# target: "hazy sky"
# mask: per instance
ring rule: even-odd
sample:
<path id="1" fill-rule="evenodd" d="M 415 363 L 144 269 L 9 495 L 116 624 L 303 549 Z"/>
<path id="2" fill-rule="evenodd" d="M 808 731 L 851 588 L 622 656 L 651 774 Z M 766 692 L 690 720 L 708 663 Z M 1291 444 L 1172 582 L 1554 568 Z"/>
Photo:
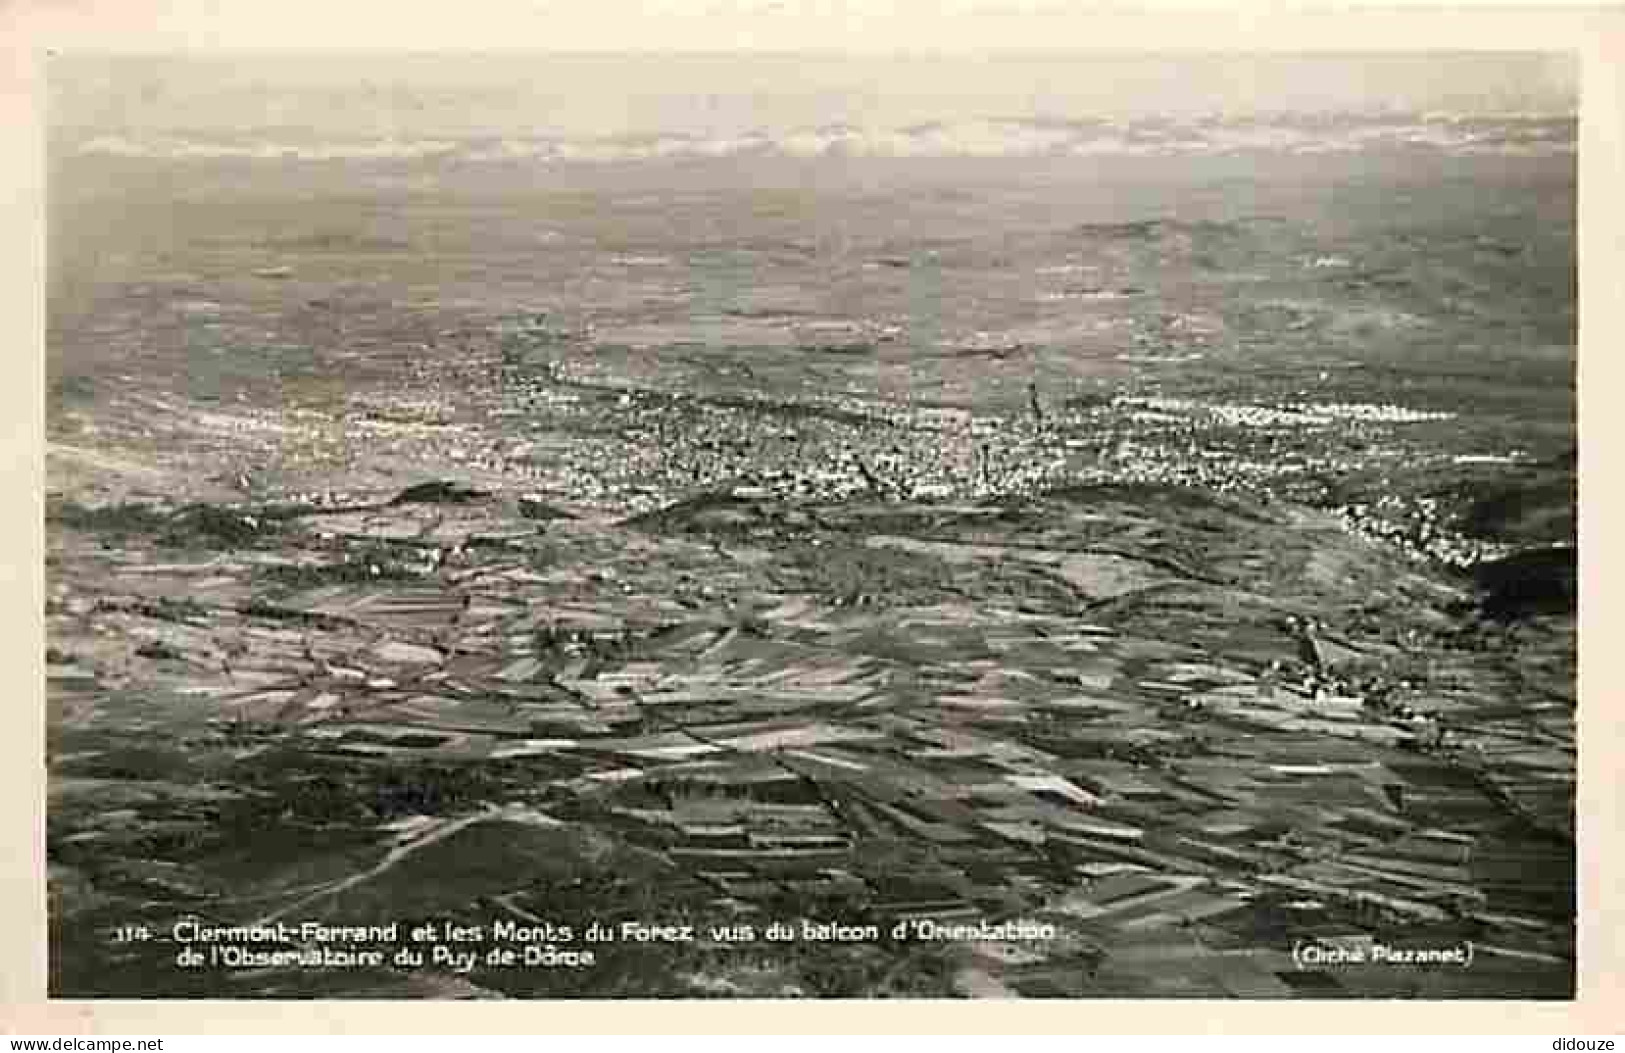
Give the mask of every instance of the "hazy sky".
<path id="1" fill-rule="evenodd" d="M 497 55 L 304 55 L 192 58 L 65 56 L 53 60 L 49 74 L 52 124 L 66 128 L 138 134 L 225 133 L 299 129 L 317 136 L 397 137 L 544 134 L 607 136 L 645 133 L 728 134 L 844 123 L 877 128 L 985 117 L 1083 118 L 1275 111 L 1574 112 L 1578 66 L 1571 56 L 1534 54 L 1255 55 L 1251 56 L 1003 55 L 993 57 L 600 56 L 504 53 Z"/>

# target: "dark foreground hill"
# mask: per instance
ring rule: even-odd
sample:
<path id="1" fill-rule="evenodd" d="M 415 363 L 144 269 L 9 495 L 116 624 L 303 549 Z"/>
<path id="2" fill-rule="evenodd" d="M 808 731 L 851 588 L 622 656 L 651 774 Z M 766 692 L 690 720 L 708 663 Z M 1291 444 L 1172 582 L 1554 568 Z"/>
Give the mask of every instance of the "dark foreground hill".
<path id="1" fill-rule="evenodd" d="M 1468 584 L 1430 571 L 1301 508 L 1148 485 L 1084 487 L 959 505 L 857 499 L 820 504 L 707 497 L 625 523 L 534 519 L 504 497 L 296 515 L 56 511 L 49 604 L 51 984 L 53 996 L 1051 996 L 1566 997 L 1573 988 L 1573 624 L 1563 615 L 1480 622 Z M 1305 939 L 1351 947 L 1472 948 L 1472 963 L 1338 968 L 1293 956 Z M 197 943 L 183 921 L 404 926 L 344 938 L 312 928 L 258 943 Z M 152 926 L 150 940 L 113 938 L 133 918 Z M 434 947 L 412 944 L 414 924 L 438 926 Z M 352 958 L 254 958 L 242 950 Z M 595 922 L 618 938 L 588 940 Z M 203 964 L 174 964 L 192 946 Z"/>

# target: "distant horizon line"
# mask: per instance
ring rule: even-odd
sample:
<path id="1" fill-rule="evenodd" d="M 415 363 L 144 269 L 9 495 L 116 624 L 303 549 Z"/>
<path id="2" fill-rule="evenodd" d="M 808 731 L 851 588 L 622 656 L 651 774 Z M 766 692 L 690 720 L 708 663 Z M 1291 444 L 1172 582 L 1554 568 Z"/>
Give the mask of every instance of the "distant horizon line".
<path id="1" fill-rule="evenodd" d="M 1184 156 L 1247 153 L 1325 154 L 1382 149 L 1429 149 L 1447 153 L 1553 154 L 1574 152 L 1577 145 L 1577 114 L 1518 112 L 1383 111 L 1118 118 L 1033 115 L 938 120 L 895 125 L 834 121 L 816 125 L 699 130 L 676 128 L 622 129 L 580 134 L 556 128 L 377 129 L 339 133 L 285 122 L 256 128 L 206 129 L 100 126 L 56 126 L 51 129 L 54 153 L 176 160 L 372 160 L 450 159 L 472 161 L 620 161 L 696 157 L 983 157 Z"/>
<path id="2" fill-rule="evenodd" d="M 910 133 L 957 124 L 1002 124 L 1076 128 L 1194 127 L 1236 125 L 1326 125 L 1340 122 L 1378 124 L 1400 121 L 1428 124 L 1447 124 L 1479 121 L 1515 124 L 1561 123 L 1580 119 L 1579 102 L 1567 108 L 1450 108 L 1374 105 L 1367 107 L 1337 107 L 1318 110 L 1275 108 L 1238 108 L 1183 112 L 1119 114 L 989 113 L 898 123 L 835 120 L 819 124 L 800 124 L 785 130 L 830 132 L 883 130 Z M 266 132 L 310 131 L 312 126 L 286 122 L 267 123 L 259 125 L 226 127 L 147 124 L 143 131 L 166 135 L 205 134 L 227 139 Z M 542 127 L 533 131 L 466 128 L 461 130 L 418 130 L 412 137 L 432 135 L 466 138 L 493 137 L 570 137 L 572 133 Z M 84 120 L 46 122 L 51 131 L 79 130 L 102 133 L 130 131 L 129 122 Z M 704 133 L 653 127 L 607 133 L 599 138 L 703 137 Z M 767 134 L 768 126 L 760 125 L 737 134 Z M 400 135 L 359 135 L 351 138 L 389 139 Z"/>

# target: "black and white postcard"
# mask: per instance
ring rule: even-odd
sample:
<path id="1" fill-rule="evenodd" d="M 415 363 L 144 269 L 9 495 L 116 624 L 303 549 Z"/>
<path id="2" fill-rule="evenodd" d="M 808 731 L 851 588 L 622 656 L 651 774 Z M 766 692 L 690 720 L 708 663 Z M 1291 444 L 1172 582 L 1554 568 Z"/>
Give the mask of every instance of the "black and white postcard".
<path id="1" fill-rule="evenodd" d="M 44 716 L 48 993 L 52 999 L 1571 1000 L 1577 985 L 1577 226 L 1581 60 L 1571 51 L 555 52 L 526 50 L 58 52 L 45 60 Z"/>

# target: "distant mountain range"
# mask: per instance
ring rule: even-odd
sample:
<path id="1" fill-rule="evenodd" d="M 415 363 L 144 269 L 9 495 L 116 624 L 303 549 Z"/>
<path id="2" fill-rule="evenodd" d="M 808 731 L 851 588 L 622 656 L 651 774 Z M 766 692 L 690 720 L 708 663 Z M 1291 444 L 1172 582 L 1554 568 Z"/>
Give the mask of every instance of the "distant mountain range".
<path id="1" fill-rule="evenodd" d="M 63 147 L 77 154 L 181 160 L 403 161 L 430 159 L 478 162 L 606 162 L 666 158 L 751 156 L 822 157 L 938 157 L 1197 156 L 1249 153 L 1324 154 L 1386 149 L 1412 149 L 1450 154 L 1559 155 L 1576 151 L 1577 117 L 1562 113 L 1414 114 L 1379 113 L 1115 120 L 1015 117 L 877 127 L 842 124 L 714 136 L 668 132 L 592 137 L 544 133 L 521 136 L 363 138 L 319 141 L 295 128 L 275 128 L 235 134 L 80 132 Z"/>

